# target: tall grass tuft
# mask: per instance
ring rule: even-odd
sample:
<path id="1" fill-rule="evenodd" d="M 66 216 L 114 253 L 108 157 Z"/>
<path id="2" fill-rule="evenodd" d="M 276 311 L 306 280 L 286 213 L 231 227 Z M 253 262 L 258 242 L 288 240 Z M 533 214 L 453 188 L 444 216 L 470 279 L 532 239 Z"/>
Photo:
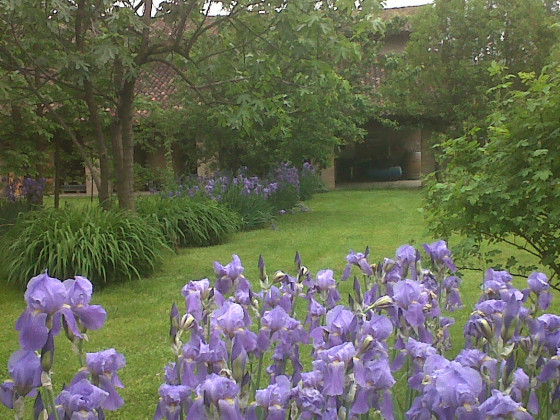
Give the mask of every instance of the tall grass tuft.
<path id="1" fill-rule="evenodd" d="M 224 242 L 229 235 L 239 230 L 241 225 L 240 215 L 217 202 L 206 199 L 195 199 L 187 197 L 179 197 L 163 198 L 155 197 L 142 197 L 137 202 L 137 213 L 146 219 L 153 221 L 155 225 L 159 225 L 168 245 L 175 248 L 217 245 Z"/>
<path id="2" fill-rule="evenodd" d="M 18 199 L 12 200 L 4 199 L 0 199 L 0 236 L 6 232 L 15 225 L 18 217 L 21 213 L 25 213 L 37 208 L 37 205 L 32 203 L 25 199 Z"/>
<path id="3" fill-rule="evenodd" d="M 160 229 L 136 215 L 118 211 L 104 211 L 98 206 L 88 206 L 77 208 L 69 206 L 62 209 L 51 208 L 39 211 L 32 211 L 21 216 L 16 224 L 3 238 L 0 251 L 3 255 L 0 270 L 9 282 L 25 287 L 28 279 L 46 270 L 53 276 L 64 279 L 79 275 L 87 277 L 98 287 L 109 283 L 132 279 L 152 272 L 168 247 Z"/>
<path id="4" fill-rule="evenodd" d="M 231 186 L 221 194 L 221 202 L 237 213 L 241 216 L 242 226 L 243 230 L 253 230 L 269 226 L 273 223 L 275 210 L 273 205 L 266 195 L 254 193 L 244 193 L 243 189 L 239 186 Z"/>

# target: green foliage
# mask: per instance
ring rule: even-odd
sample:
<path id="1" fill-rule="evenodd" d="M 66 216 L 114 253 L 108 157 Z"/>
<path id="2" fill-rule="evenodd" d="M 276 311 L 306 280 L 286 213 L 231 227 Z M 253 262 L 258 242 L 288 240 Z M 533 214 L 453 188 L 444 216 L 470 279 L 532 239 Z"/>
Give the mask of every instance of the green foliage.
<path id="1" fill-rule="evenodd" d="M 499 81 L 489 70 L 495 61 L 512 73 L 536 71 L 540 72 L 557 40 L 557 31 L 552 25 L 558 19 L 542 0 L 502 0 L 489 2 L 485 0 L 436 0 L 432 5 L 424 7 L 411 20 L 412 34 L 403 57 L 387 57 L 389 71 L 393 71 L 384 91 L 385 112 L 394 115 L 407 115 L 427 122 L 439 131 L 460 135 L 465 121 L 473 120 L 477 123 L 483 120 L 489 111 L 488 107 L 494 96 L 486 91 Z"/>
<path id="2" fill-rule="evenodd" d="M 464 235 L 468 249 L 475 251 L 483 240 L 508 243 L 537 257 L 543 265 L 548 266 L 556 276 L 555 285 L 559 287 L 560 263 L 560 209 L 558 205 L 560 198 L 560 147 L 560 121 L 557 114 L 560 104 L 560 67 L 556 64 L 546 68 L 540 76 L 530 73 L 520 73 L 516 79 L 507 78 L 496 90 L 504 98 L 494 104 L 495 110 L 488 118 L 487 126 L 473 128 L 459 138 L 448 140 L 441 145 L 441 163 L 446 169 L 440 173 L 441 183 L 433 177 L 427 185 L 427 205 L 431 230 L 437 235 L 448 237 L 454 233 Z M 511 258 L 505 263 L 505 257 L 501 264 L 514 265 L 517 261 Z M 509 85 L 521 83 L 525 89 L 514 89 Z"/>
<path id="3" fill-rule="evenodd" d="M 9 96 L 8 102 L 28 111 L 23 126 L 33 133 L 41 129 L 45 139 L 54 138 L 54 129 L 71 141 L 97 182 L 101 203 L 107 202 L 111 175 L 121 208 L 133 211 L 134 150 L 147 145 L 188 151 L 184 160 L 189 170 L 202 157 L 207 163 L 215 162 L 223 169 L 234 169 L 245 165 L 261 175 L 278 161 L 289 160 L 298 164 L 308 157 L 321 166 L 330 164 L 334 146 L 361 138 L 365 132 L 359 126 L 367 117 L 368 97 L 362 92 L 355 68 L 372 57 L 371 39 L 384 28 L 377 14 L 381 4 L 376 0 L 314 2 L 307 0 L 240 1 L 212 2 L 223 6 L 228 12 L 210 17 L 207 0 L 154 2 L 151 11 L 133 2 L 114 2 L 110 1 L 44 4 L 33 0 L 0 1 L 0 26 L 12 29 L 0 32 L 0 94 Z M 24 148 L 15 143 L 10 152 L 16 156 Z M 160 121 L 140 120 L 153 112 Z M 169 91 L 160 91 L 158 82 L 163 82 Z M 159 70 L 169 73 L 160 78 Z M 33 139 L 28 150 L 38 143 Z M 181 121 L 178 126 L 167 121 Z M 100 170 L 92 169 L 96 161 Z M 32 123 L 41 118 L 41 125 Z"/>
<path id="4" fill-rule="evenodd" d="M 0 199 L 0 236 L 6 232 L 12 227 L 14 226 L 20 214 L 23 213 L 28 212 L 36 208 L 36 205 L 24 199 L 19 199 L 12 201 L 4 199 Z"/>
<path id="5" fill-rule="evenodd" d="M 78 275 L 86 276 L 98 287 L 109 283 L 138 278 L 153 271 L 167 247 L 161 230 L 136 215 L 117 211 L 104 211 L 98 206 L 75 207 L 69 206 L 63 209 L 48 208 L 44 210 L 28 212 L 20 218 L 15 226 L 3 237 L 2 246 L 3 259 L 0 269 L 9 282 L 24 287 L 30 278 L 47 269 L 51 275 L 63 279 Z"/>
<path id="6" fill-rule="evenodd" d="M 137 200 L 137 213 L 155 226 L 159 225 L 168 244 L 176 248 L 181 247 L 191 247 L 217 245 L 223 243 L 229 235 L 239 230 L 241 222 L 239 215 L 218 202 L 202 199 L 194 199 L 187 197 L 162 198 L 158 197 L 144 197 Z"/>
<path id="7" fill-rule="evenodd" d="M 278 190 L 272 194 L 269 199 L 275 211 L 288 211 L 292 209 L 296 206 L 300 199 L 299 192 L 299 186 L 291 184 L 284 184 L 279 186 Z"/>
<path id="8" fill-rule="evenodd" d="M 320 176 L 313 172 L 304 172 L 300 175 L 299 182 L 299 199 L 302 201 L 306 201 L 312 198 L 313 194 L 326 191 L 326 187 L 323 181 Z"/>
<path id="9" fill-rule="evenodd" d="M 262 194 L 250 193 L 245 195 L 242 191 L 242 187 L 231 185 L 221 196 L 221 202 L 237 213 L 241 216 L 242 226 L 243 230 L 252 230 L 262 228 L 273 223 L 275 209 L 271 201 L 267 197 Z"/>
<path id="10" fill-rule="evenodd" d="M 361 93 L 363 77 L 361 62 L 369 60 L 374 55 L 369 39 L 382 28 L 376 13 L 378 2 L 364 1 L 357 10 L 356 5 L 346 1 L 333 1 L 319 7 L 319 3 L 298 0 L 284 3 L 281 13 L 250 15 L 233 31 L 224 28 L 215 36 L 200 43 L 201 49 L 196 56 L 199 72 L 194 75 L 199 85 L 213 88 L 198 91 L 198 102 L 193 102 L 191 96 L 182 94 L 183 106 L 178 110 L 203 147 L 198 150 L 202 158 L 222 170 L 234 171 L 244 166 L 261 177 L 281 161 L 291 161 L 298 165 L 307 157 L 322 167 L 330 164 L 334 148 L 338 145 L 363 138 L 364 131 L 359 126 L 367 117 L 369 98 Z M 189 80 L 180 88 L 186 92 L 192 92 L 192 84 Z M 218 56 L 207 51 L 225 51 Z M 231 44 L 244 46 L 236 50 L 231 48 Z M 233 79 L 235 83 L 222 83 Z"/>

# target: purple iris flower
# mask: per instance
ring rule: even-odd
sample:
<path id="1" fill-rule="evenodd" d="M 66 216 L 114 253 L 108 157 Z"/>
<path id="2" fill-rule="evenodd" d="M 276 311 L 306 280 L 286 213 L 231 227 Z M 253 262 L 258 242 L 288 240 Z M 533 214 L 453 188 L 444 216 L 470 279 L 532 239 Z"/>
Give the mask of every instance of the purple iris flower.
<path id="1" fill-rule="evenodd" d="M 293 397 L 295 401 L 302 420 L 310 420 L 316 418 L 323 418 L 321 415 L 325 406 L 325 396 L 316 388 L 303 386 L 300 383 L 293 391 Z"/>
<path id="2" fill-rule="evenodd" d="M 457 271 L 457 269 L 451 258 L 451 253 L 447 246 L 446 241 L 440 240 L 430 244 L 422 244 L 425 250 L 435 264 L 446 266 L 449 270 L 453 272 Z"/>
<path id="3" fill-rule="evenodd" d="M 543 366 L 539 375 L 538 380 L 543 383 L 551 380 L 560 378 L 560 347 L 557 354 L 549 359 Z"/>
<path id="4" fill-rule="evenodd" d="M 409 244 L 405 244 L 398 248 L 396 252 L 396 258 L 402 265 L 401 273 L 402 277 L 406 277 L 410 268 L 411 270 L 411 278 L 416 281 L 417 277 L 416 263 L 420 258 L 419 254 L 415 248 Z"/>
<path id="5" fill-rule="evenodd" d="M 216 274 L 217 278 L 215 286 L 220 293 L 225 294 L 229 292 L 232 286 L 234 281 L 244 272 L 244 268 L 241 264 L 240 258 L 235 254 L 234 254 L 230 263 L 223 267 L 219 262 L 215 261 L 214 264 L 214 270 Z"/>
<path id="6" fill-rule="evenodd" d="M 182 385 L 174 385 L 162 384 L 159 389 L 160 400 L 156 409 L 153 420 L 160 420 L 164 418 L 168 420 L 179 420 L 181 417 L 181 412 L 185 403 L 188 402 L 191 391 L 189 387 Z"/>
<path id="7" fill-rule="evenodd" d="M 338 305 L 327 313 L 326 318 L 326 326 L 317 328 L 311 332 L 310 336 L 313 338 L 314 342 L 318 348 L 324 347 L 325 344 L 329 347 L 342 344 L 347 341 L 352 341 L 353 343 L 356 333 L 357 319 L 353 313 L 342 305 Z M 325 342 L 325 332 L 328 340 Z"/>
<path id="8" fill-rule="evenodd" d="M 532 292 L 539 294 L 548 291 L 550 288 L 548 277 L 543 273 L 539 272 L 533 272 L 528 278 L 527 282 Z"/>
<path id="9" fill-rule="evenodd" d="M 485 274 L 483 282 L 483 287 L 485 293 L 489 299 L 494 299 L 500 296 L 502 291 L 511 289 L 513 286 L 511 282 L 513 277 L 506 271 L 497 271 L 493 269 L 488 269 Z"/>
<path id="10" fill-rule="evenodd" d="M 322 270 L 317 273 L 316 280 L 315 284 L 317 289 L 324 294 L 326 294 L 326 304 L 327 308 L 333 308 L 337 304 L 340 299 L 340 294 L 337 289 L 336 280 L 335 282 L 333 270 Z"/>
<path id="11" fill-rule="evenodd" d="M 352 265 L 358 266 L 364 275 L 370 276 L 373 275 L 373 270 L 367 259 L 369 252 L 369 248 L 366 248 L 365 253 L 356 253 L 351 249 L 349 253 L 346 258 L 348 264 L 346 266 L 341 280 L 344 281 L 350 277 Z"/>
<path id="12" fill-rule="evenodd" d="M 346 371 L 348 364 L 352 359 L 356 353 L 354 345 L 348 341 L 343 344 L 331 347 L 327 350 L 322 350 L 317 352 L 318 360 L 314 361 L 314 365 L 324 372 L 324 394 L 330 396 L 343 395 L 346 379 Z"/>
<path id="13" fill-rule="evenodd" d="M 257 335 L 248 329 L 250 320 L 246 312 L 242 306 L 236 303 L 229 301 L 225 301 L 223 305 L 212 313 L 211 323 L 214 328 L 220 331 L 226 336 L 231 339 L 240 340 L 242 343 L 245 351 L 250 352 L 256 348 L 257 340 Z"/>
<path id="14" fill-rule="evenodd" d="M 560 316 L 552 314 L 544 314 L 537 318 L 537 322 L 544 328 L 544 345 L 548 350 L 550 354 L 554 355 L 560 347 Z"/>
<path id="15" fill-rule="evenodd" d="M 362 330 L 369 335 L 371 335 L 375 340 L 382 341 L 386 340 L 390 336 L 393 331 L 393 325 L 391 321 L 386 316 L 373 314 L 369 321 L 364 322 L 362 326 Z"/>
<path id="16" fill-rule="evenodd" d="M 179 383 L 179 377 L 176 363 L 171 363 L 170 361 L 164 368 L 164 376 L 165 382 L 169 385 L 178 385 Z"/>
<path id="17" fill-rule="evenodd" d="M 460 279 L 455 276 L 447 276 L 443 281 L 443 287 L 445 291 L 446 300 L 445 305 L 445 309 L 452 312 L 463 307 L 463 304 L 460 295 L 459 289 L 460 283 Z"/>
<path id="18" fill-rule="evenodd" d="M 235 301 L 240 304 L 246 307 L 252 304 L 253 294 L 249 281 L 245 277 L 241 276 L 237 278 L 237 286 L 235 292 Z"/>
<path id="19" fill-rule="evenodd" d="M 512 419 L 521 420 L 532 420 L 533 418 L 521 404 L 522 403 L 515 402 L 510 396 L 503 394 L 500 390 L 493 389 L 491 397 L 482 403 L 479 407 L 479 411 L 484 418 L 490 418 L 500 420 Z"/>
<path id="20" fill-rule="evenodd" d="M 277 306 L 282 306 L 285 311 L 289 313 L 292 307 L 292 300 L 289 294 L 283 294 L 279 288 L 273 285 L 267 290 L 261 292 L 263 296 L 264 304 L 264 309 L 271 309 Z"/>
<path id="21" fill-rule="evenodd" d="M 116 371 L 123 368 L 126 364 L 124 354 L 118 353 L 112 348 L 95 353 L 86 353 L 86 362 L 87 368 L 93 377 L 95 382 L 99 384 L 99 387 L 109 394 L 104 402 L 103 408 L 109 410 L 116 410 L 121 407 L 124 403 L 123 399 L 119 396 L 115 388 L 125 388 L 120 379 Z"/>
<path id="22" fill-rule="evenodd" d="M 67 296 L 66 288 L 60 280 L 48 276 L 46 272 L 31 279 L 27 285 L 27 289 L 24 296 L 27 303 L 27 307 L 19 318 L 16 323 L 16 330 L 20 331 L 19 340 L 22 348 L 28 350 L 37 350 L 43 347 L 47 340 L 50 329 L 54 337 L 60 332 L 62 324 L 61 319 L 63 315 L 70 329 L 79 338 L 83 337 L 77 327 L 76 319 L 72 310 L 66 302 Z M 52 325 L 51 329 L 47 324 Z"/>
<path id="23" fill-rule="evenodd" d="M 241 305 L 226 300 L 223 305 L 212 313 L 212 325 L 217 328 L 230 338 L 235 336 L 236 332 L 241 331 L 247 327 L 245 324 L 245 314 Z"/>
<path id="24" fill-rule="evenodd" d="M 63 411 L 68 417 L 63 418 L 97 420 L 101 411 L 104 403 L 108 397 L 108 393 L 101 389 L 92 385 L 87 379 L 83 379 L 70 385 L 70 387 L 62 391 L 56 400 L 56 404 L 61 406 Z"/>
<path id="25" fill-rule="evenodd" d="M 242 420 L 237 399 L 237 396 L 240 390 L 239 386 L 232 380 L 216 374 L 210 374 L 196 389 L 197 398 L 188 413 L 187 420 L 191 420 L 214 418 L 207 414 L 207 409 L 219 412 L 221 417 L 234 420 Z"/>
<path id="26" fill-rule="evenodd" d="M 269 420 L 284 420 L 286 417 L 286 409 L 289 405 L 292 393 L 290 380 L 285 375 L 280 375 L 275 378 L 275 383 L 270 385 L 265 389 L 256 391 L 255 398 L 258 405 L 264 407 L 266 410 L 266 418 Z"/>
<path id="27" fill-rule="evenodd" d="M 385 358 L 383 358 L 365 362 L 361 360 L 356 360 L 354 364 L 354 372 L 356 383 L 364 388 L 369 388 L 378 390 L 381 389 L 390 389 L 396 382 L 391 373 L 391 370 L 389 364 L 389 360 Z"/>
<path id="28" fill-rule="evenodd" d="M 521 402 L 523 397 L 530 389 L 530 379 L 529 377 L 522 368 L 517 368 L 513 374 L 513 380 L 511 386 L 510 396 L 516 401 Z"/>
<path id="29" fill-rule="evenodd" d="M 208 344 L 206 343 L 200 334 L 192 334 L 191 339 L 182 349 L 181 375 L 181 383 L 190 386 L 194 388 L 198 385 L 206 378 L 209 373 L 219 373 L 226 364 L 228 355 L 225 344 L 222 340 L 219 331 L 213 330 Z"/>
<path id="30" fill-rule="evenodd" d="M 393 405 L 390 390 L 396 382 L 391 373 L 388 359 L 383 358 L 365 362 L 361 360 L 356 360 L 354 364 L 354 373 L 356 382 L 359 386 L 354 403 L 351 409 L 352 414 L 365 414 L 372 408 L 381 409 L 382 414 L 385 419 L 393 419 Z M 382 394 L 382 404 L 378 403 Z"/>
<path id="31" fill-rule="evenodd" d="M 529 290 L 537 295 L 539 307 L 544 310 L 548 309 L 552 300 L 552 294 L 548 291 L 550 290 L 550 286 L 548 278 L 544 273 L 537 272 L 533 272 L 528 278 Z"/>
<path id="32" fill-rule="evenodd" d="M 19 397 L 24 397 L 28 395 L 33 396 L 36 388 L 41 386 L 41 375 L 43 371 L 40 358 L 34 351 L 19 349 L 10 356 L 8 363 L 8 370 L 11 380 L 3 382 L 0 386 L 0 401 L 9 408 L 13 410 L 13 401 Z"/>
<path id="33" fill-rule="evenodd" d="M 506 309 L 507 302 L 500 300 L 490 299 L 477 303 L 475 306 L 475 310 L 471 315 L 465 326 L 465 336 L 475 337 L 476 338 L 483 337 L 491 341 L 494 338 L 496 333 L 501 333 L 504 322 L 504 319 L 503 315 Z"/>
<path id="34" fill-rule="evenodd" d="M 423 324 L 425 320 L 424 308 L 427 303 L 427 294 L 424 288 L 420 283 L 407 279 L 397 282 L 393 287 L 393 299 L 394 301 L 404 313 L 404 317 L 411 326 L 417 327 Z"/>
<path id="35" fill-rule="evenodd" d="M 310 324 L 309 331 L 313 330 L 319 326 L 319 321 L 322 316 L 326 314 L 326 308 L 318 302 L 312 297 L 309 300 L 307 316 L 304 324 Z"/>
<path id="36" fill-rule="evenodd" d="M 403 279 L 403 267 L 401 262 L 388 258 L 384 258 L 382 266 L 382 270 L 384 281 L 385 279 L 387 289 L 386 290 L 387 294 L 392 294 L 392 285 L 397 282 Z"/>
<path id="37" fill-rule="evenodd" d="M 205 278 L 197 281 L 191 281 L 183 287 L 182 294 L 185 298 L 186 307 L 187 313 L 190 313 L 199 324 L 203 319 L 203 302 L 209 298 L 211 290 L 209 280 Z"/>
<path id="38" fill-rule="evenodd" d="M 409 264 L 415 264 L 416 262 L 416 249 L 410 245 L 406 244 L 399 247 L 396 252 L 396 256 L 401 262 Z"/>
<path id="39" fill-rule="evenodd" d="M 262 322 L 262 327 L 268 330 L 272 333 L 274 333 L 285 327 L 289 317 L 288 313 L 279 305 L 270 311 L 266 311 L 263 315 L 261 322 Z"/>
<path id="40" fill-rule="evenodd" d="M 75 278 L 66 280 L 63 283 L 66 290 L 66 296 L 65 303 L 71 307 L 72 311 L 82 325 L 91 330 L 96 330 L 101 328 L 104 324 L 107 317 L 107 313 L 103 307 L 99 305 L 90 305 L 93 291 L 93 287 L 91 283 L 87 278 L 80 276 L 75 276 Z"/>
<path id="41" fill-rule="evenodd" d="M 471 405 L 475 405 L 478 397 L 482 390 L 483 384 L 480 374 L 474 369 L 463 366 L 457 362 L 452 361 L 449 365 L 444 368 L 434 372 L 435 378 L 435 387 L 440 396 L 442 407 L 448 407 L 459 408 L 460 406 Z"/>

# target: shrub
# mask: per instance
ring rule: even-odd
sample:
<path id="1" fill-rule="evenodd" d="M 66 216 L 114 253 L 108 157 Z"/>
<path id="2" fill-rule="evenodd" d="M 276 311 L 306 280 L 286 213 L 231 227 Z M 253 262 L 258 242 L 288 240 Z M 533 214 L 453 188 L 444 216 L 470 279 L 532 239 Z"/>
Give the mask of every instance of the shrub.
<path id="1" fill-rule="evenodd" d="M 445 141 L 440 146 L 440 172 L 426 183 L 426 205 L 429 227 L 434 234 L 445 237 L 458 235 L 464 238 L 461 248 L 468 259 L 480 257 L 477 250 L 487 241 L 493 244 L 504 243 L 538 258 L 540 263 L 550 268 L 554 274 L 551 285 L 560 290 L 560 209 L 558 205 L 560 198 L 560 150 L 558 146 L 560 129 L 558 110 L 560 106 L 560 64 L 548 68 L 539 76 L 532 73 L 519 73 L 519 81 L 507 76 L 503 84 L 493 88 L 505 98 L 495 103 L 494 110 L 488 117 L 487 124 L 466 131 L 462 137 Z M 494 261 L 494 254 L 502 250 L 491 247 L 484 257 L 493 264 L 501 263 L 508 269 L 528 273 L 535 267 L 525 267 L 509 252 Z M 525 84 L 521 90 L 511 88 L 513 82 Z"/>
<path id="2" fill-rule="evenodd" d="M 300 173 L 299 184 L 299 196 L 300 200 L 305 201 L 311 199 L 314 193 L 321 192 L 326 190 L 325 184 L 320 177 L 315 171 L 312 165 L 305 162 Z"/>
<path id="3" fill-rule="evenodd" d="M 225 206 L 211 200 L 199 200 L 186 197 L 173 197 L 169 198 L 151 197 L 145 197 L 137 201 L 137 211 L 141 216 L 155 221 L 159 225 L 168 245 L 175 247 L 200 246 L 208 246 L 222 243 L 230 234 L 239 230 L 241 222 L 239 215 Z"/>
<path id="4" fill-rule="evenodd" d="M 287 162 L 279 165 L 277 167 L 269 176 L 269 178 L 274 180 L 274 182 L 277 186 L 276 190 L 271 194 L 270 199 L 273 206 L 276 211 L 285 210 L 290 210 L 296 206 L 300 198 L 299 193 L 300 184 L 299 181 L 299 175 L 297 169 Z"/>
<path id="5" fill-rule="evenodd" d="M 75 275 L 87 276 L 97 287 L 112 282 L 131 279 L 153 271 L 162 253 L 167 247 L 161 230 L 136 215 L 117 211 L 104 211 L 95 205 L 77 208 L 51 209 L 30 212 L 22 216 L 4 238 L 2 245 L 4 258 L 0 268 L 9 281 L 25 288 L 28 279 L 46 270 L 53 276 L 60 278 L 69 278 Z"/>

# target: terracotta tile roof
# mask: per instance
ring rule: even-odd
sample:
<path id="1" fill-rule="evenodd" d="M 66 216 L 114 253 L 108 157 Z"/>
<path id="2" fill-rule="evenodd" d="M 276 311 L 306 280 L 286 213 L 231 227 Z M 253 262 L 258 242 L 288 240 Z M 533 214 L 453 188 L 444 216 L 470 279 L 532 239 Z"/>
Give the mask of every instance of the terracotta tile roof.
<path id="1" fill-rule="evenodd" d="M 176 77 L 174 70 L 162 63 L 151 63 L 142 70 L 136 84 L 136 93 L 142 96 L 149 101 L 160 103 L 163 107 L 169 107 L 171 104 L 171 96 L 177 92 Z"/>
<path id="2" fill-rule="evenodd" d="M 177 93 L 176 76 L 173 70 L 161 63 L 153 63 L 143 69 L 137 82 L 136 93 L 150 101 L 160 103 L 164 108 L 172 106 L 172 95 Z M 372 65 L 363 78 L 363 83 L 375 88 L 379 87 L 386 76 L 386 71 L 379 62 Z M 390 20 L 396 17 L 410 17 L 418 13 L 420 9 L 426 5 L 420 6 L 411 6 L 387 9 L 381 10 L 381 16 L 383 20 Z M 404 33 L 410 33 L 410 23 L 407 21 L 402 29 Z M 145 115 L 147 111 L 138 110 L 138 114 Z"/>

